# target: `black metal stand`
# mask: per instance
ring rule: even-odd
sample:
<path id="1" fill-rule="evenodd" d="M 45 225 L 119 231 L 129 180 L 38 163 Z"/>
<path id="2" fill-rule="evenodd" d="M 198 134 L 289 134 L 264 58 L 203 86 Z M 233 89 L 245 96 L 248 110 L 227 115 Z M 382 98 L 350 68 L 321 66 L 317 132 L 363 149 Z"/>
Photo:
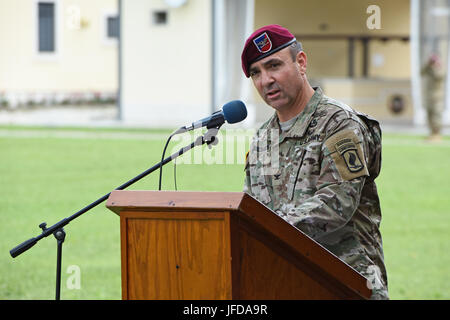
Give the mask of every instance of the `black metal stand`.
<path id="1" fill-rule="evenodd" d="M 56 281 L 55 300 L 60 300 L 61 284 L 61 279 L 62 257 L 62 246 L 64 242 L 66 234 L 63 228 L 61 228 L 56 230 L 53 234 L 55 238 L 57 241 L 57 256 L 56 277 Z M 39 225 L 43 232 L 47 230 L 45 221 Z"/>
<path id="2" fill-rule="evenodd" d="M 62 246 L 66 235 L 63 228 L 57 230 L 54 234 L 54 235 L 57 240 L 57 261 L 56 282 L 56 287 L 55 300 L 60 300 L 61 282 L 61 276 L 62 256 Z"/>
<path id="3" fill-rule="evenodd" d="M 61 274 L 62 250 L 62 245 L 65 239 L 66 234 L 63 228 L 72 221 L 104 201 L 107 200 L 111 193 L 108 193 L 67 218 L 63 219 L 47 229 L 45 221 L 38 226 L 42 229 L 42 233 L 36 237 L 27 240 L 10 250 L 10 255 L 14 258 L 18 256 L 32 247 L 40 240 L 52 234 L 54 235 L 57 240 L 57 261 L 56 284 L 56 290 L 55 299 L 60 300 Z M 125 183 L 113 190 L 122 190 L 140 180 L 149 174 L 156 170 L 195 147 L 205 144 L 209 146 L 217 144 L 218 142 L 216 135 L 222 124 L 220 124 L 214 127 L 208 127 L 208 131 L 204 135 L 197 138 L 196 141 L 178 151 L 142 173 Z M 180 133 L 179 130 L 172 135 Z"/>

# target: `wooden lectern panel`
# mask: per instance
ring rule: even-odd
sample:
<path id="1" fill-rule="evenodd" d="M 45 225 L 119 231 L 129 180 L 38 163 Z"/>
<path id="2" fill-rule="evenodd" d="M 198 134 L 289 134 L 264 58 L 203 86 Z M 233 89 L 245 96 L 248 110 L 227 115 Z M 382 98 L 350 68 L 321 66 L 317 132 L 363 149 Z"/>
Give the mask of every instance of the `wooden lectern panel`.
<path id="1" fill-rule="evenodd" d="M 245 193 L 196 192 L 112 191 L 106 206 L 121 216 L 122 292 L 123 299 L 206 299 L 370 299 L 371 291 L 367 286 L 367 280 L 357 272 L 308 236 L 285 221 L 262 204 Z"/>
<path id="2" fill-rule="evenodd" d="M 231 254 L 229 245 L 229 214 L 222 213 L 170 212 L 125 212 L 121 212 L 122 228 L 122 251 L 127 253 L 125 260 L 122 260 L 122 294 L 124 299 L 231 299 L 231 270 L 230 266 Z"/>
<path id="3" fill-rule="evenodd" d="M 283 249 L 272 245 L 268 245 L 264 239 L 259 240 L 257 236 L 251 235 L 245 230 L 241 229 L 239 233 L 240 259 L 238 276 L 239 292 L 237 299 L 247 299 L 251 300 L 258 299 L 281 299 L 285 300 L 294 299 L 338 299 L 339 296 L 318 282 L 305 271 L 306 265 L 299 267 L 293 263 L 294 259 L 282 255 Z"/>
<path id="4" fill-rule="evenodd" d="M 232 240 L 233 258 L 238 257 L 239 261 L 233 261 L 235 269 L 233 273 L 233 299 L 243 299 L 247 300 L 264 299 L 272 300 L 277 299 L 287 300 L 296 299 L 324 299 L 328 300 L 341 299 L 355 299 L 355 293 L 339 284 L 333 277 L 314 266 L 306 259 L 264 230 L 251 225 L 247 221 L 232 216 L 232 220 L 237 220 L 231 224 L 234 229 Z"/>

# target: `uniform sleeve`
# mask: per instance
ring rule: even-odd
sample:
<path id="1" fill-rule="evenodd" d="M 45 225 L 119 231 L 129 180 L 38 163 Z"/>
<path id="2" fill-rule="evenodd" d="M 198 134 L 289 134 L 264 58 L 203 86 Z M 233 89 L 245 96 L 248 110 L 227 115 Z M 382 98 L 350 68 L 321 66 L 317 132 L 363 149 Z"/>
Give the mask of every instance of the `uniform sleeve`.
<path id="1" fill-rule="evenodd" d="M 369 174 L 367 162 L 368 158 L 368 147 L 358 122 L 348 119 L 341 124 L 324 142 L 321 149 L 321 164 L 319 177 L 317 181 L 315 193 L 300 204 L 291 209 L 287 216 L 287 220 L 308 235 L 315 239 L 334 231 L 344 226 L 351 218 L 359 205 L 361 194 L 366 178 Z"/>

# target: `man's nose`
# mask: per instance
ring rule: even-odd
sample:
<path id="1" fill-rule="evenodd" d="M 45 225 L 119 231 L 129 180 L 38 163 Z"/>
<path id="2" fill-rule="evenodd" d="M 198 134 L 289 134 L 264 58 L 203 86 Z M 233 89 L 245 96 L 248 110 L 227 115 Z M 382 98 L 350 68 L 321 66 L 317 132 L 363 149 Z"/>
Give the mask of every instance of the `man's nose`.
<path id="1" fill-rule="evenodd" d="M 261 80 L 263 87 L 270 85 L 275 82 L 275 80 L 270 72 L 264 71 L 262 71 L 261 74 Z"/>

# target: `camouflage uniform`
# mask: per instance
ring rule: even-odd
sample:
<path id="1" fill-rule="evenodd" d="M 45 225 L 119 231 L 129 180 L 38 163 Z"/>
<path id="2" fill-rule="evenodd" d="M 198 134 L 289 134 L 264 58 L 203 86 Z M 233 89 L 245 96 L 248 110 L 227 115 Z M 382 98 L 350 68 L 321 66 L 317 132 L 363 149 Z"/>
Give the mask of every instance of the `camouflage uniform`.
<path id="1" fill-rule="evenodd" d="M 244 190 L 333 253 L 368 279 L 372 286 L 372 299 L 388 299 L 387 284 L 387 275 L 385 270 L 381 235 L 379 231 L 381 212 L 376 186 L 374 180 L 379 174 L 381 165 L 381 133 L 378 122 L 356 112 L 346 105 L 323 95 L 321 88 L 315 88 L 315 93 L 292 127 L 285 132 L 281 132 L 276 114 L 267 121 L 257 132 L 251 145 L 245 168 L 246 176 Z"/>
<path id="2" fill-rule="evenodd" d="M 441 68 L 430 63 L 427 63 L 423 68 L 421 72 L 424 80 L 424 101 L 427 114 L 428 125 L 431 130 L 431 134 L 437 135 L 440 134 L 442 127 L 442 115 L 444 108 L 445 90 L 444 86 L 445 82 L 445 74 Z"/>

